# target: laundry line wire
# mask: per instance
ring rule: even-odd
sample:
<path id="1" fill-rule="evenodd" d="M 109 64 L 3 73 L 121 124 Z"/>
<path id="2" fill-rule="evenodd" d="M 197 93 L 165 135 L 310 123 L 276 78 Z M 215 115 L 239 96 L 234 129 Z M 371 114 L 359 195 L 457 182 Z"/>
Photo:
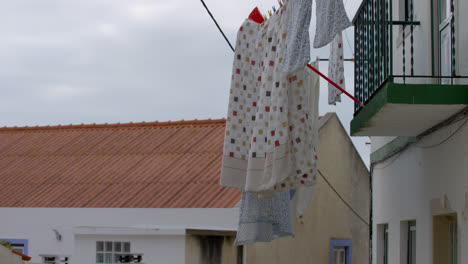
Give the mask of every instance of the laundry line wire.
<path id="1" fill-rule="evenodd" d="M 305 65 L 315 72 L 323 78 L 342 92 L 354 101 L 360 105 L 361 105 L 361 102 L 353 96 L 350 94 L 344 89 L 338 85 L 333 81 L 327 77 L 319 71 L 314 67 L 309 64 Z"/>
<path id="2" fill-rule="evenodd" d="M 214 17 L 207 6 L 203 0 L 200 0 L 207 12 L 215 24 L 222 35 L 233 52 L 235 51 L 235 50 L 227 37 L 223 31 Z"/>
<path id="3" fill-rule="evenodd" d="M 346 95 L 354 101 L 360 105 L 362 105 L 360 101 L 350 94 L 344 89 L 328 78 L 323 74 L 319 71 L 309 64 L 307 64 L 307 68 L 308 67 L 314 71 L 327 81 Z M 209 9 L 203 0 L 200 0 L 203 5 L 215 24 L 220 32 L 221 33 L 233 52 L 235 52 L 235 50 L 219 25 Z"/>
<path id="4" fill-rule="evenodd" d="M 349 47 L 353 55 L 353 59 L 355 56 L 355 54 L 353 48 L 351 46 L 346 30 L 343 30 L 346 39 Z M 346 5 L 348 1 L 349 0 L 345 0 L 344 6 L 346 9 Z"/>
<path id="5" fill-rule="evenodd" d="M 465 125 L 468 121 L 468 118 L 465 118 L 464 122 L 451 134 L 443 140 L 440 142 L 436 144 L 429 146 L 416 146 L 417 148 L 426 149 L 433 148 L 441 145 L 446 142 L 451 138 L 457 134 Z"/>
<path id="6" fill-rule="evenodd" d="M 318 172 L 325 181 L 329 186 L 335 193 L 346 206 L 359 218 L 362 222 L 368 226 L 369 226 L 369 223 L 358 213 L 357 212 L 339 193 L 328 180 L 322 173 L 319 169 Z"/>

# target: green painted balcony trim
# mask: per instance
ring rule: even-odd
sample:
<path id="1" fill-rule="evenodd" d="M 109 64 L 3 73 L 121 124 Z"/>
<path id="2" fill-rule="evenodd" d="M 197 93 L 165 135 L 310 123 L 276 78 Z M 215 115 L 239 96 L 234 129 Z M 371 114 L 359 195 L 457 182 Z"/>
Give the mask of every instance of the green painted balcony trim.
<path id="1" fill-rule="evenodd" d="M 386 104 L 407 104 L 448 105 L 463 104 L 468 105 L 468 85 L 451 85 L 429 84 L 401 84 L 388 82 L 379 90 L 373 96 L 355 116 L 351 123 L 351 135 L 355 134 L 361 127 L 365 126 L 368 121 Z"/>
<path id="2" fill-rule="evenodd" d="M 416 139 L 416 137 L 411 137 L 399 136 L 393 140 L 372 153 L 371 153 L 370 157 L 371 163 L 379 162 L 384 160 L 393 154 L 398 152 L 405 146 Z"/>

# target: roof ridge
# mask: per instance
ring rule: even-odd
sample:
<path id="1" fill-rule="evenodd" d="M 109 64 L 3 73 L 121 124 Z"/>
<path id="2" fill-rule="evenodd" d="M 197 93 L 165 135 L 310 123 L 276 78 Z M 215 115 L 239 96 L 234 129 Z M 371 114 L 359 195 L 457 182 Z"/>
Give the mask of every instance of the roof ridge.
<path id="1" fill-rule="evenodd" d="M 94 124 L 62 125 L 58 125 L 52 126 L 48 125 L 44 126 L 30 126 L 16 127 L 18 126 L 10 127 L 0 127 L 0 132 L 9 131 L 19 131 L 42 130 L 47 130 L 70 129 L 100 128 L 120 128 L 143 127 L 149 127 L 153 126 L 158 127 L 174 126 L 189 125 L 195 125 L 226 124 L 226 118 L 222 118 L 220 119 L 206 119 L 200 120 L 196 119 L 192 120 L 167 121 L 163 122 L 156 121 L 150 122 L 139 122 L 119 123 L 107 124 L 109 123 L 100 124 L 92 123 Z"/>

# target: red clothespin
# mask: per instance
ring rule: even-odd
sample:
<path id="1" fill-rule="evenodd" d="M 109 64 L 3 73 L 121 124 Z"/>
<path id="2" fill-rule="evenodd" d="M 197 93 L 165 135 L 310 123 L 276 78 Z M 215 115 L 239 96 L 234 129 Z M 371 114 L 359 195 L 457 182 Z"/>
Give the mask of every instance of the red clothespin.
<path id="1" fill-rule="evenodd" d="M 264 18 L 258 9 L 258 7 L 256 7 L 250 14 L 248 17 L 248 19 L 255 22 L 260 24 L 264 22 L 265 19 Z"/>
<path id="2" fill-rule="evenodd" d="M 278 0 L 279 6 L 281 7 L 283 5 L 282 0 Z"/>

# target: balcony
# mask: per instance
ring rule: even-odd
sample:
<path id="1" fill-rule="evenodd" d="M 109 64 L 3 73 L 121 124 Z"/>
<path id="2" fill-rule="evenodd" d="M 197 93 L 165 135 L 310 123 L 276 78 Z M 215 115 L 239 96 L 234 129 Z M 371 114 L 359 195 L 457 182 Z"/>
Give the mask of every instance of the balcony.
<path id="1" fill-rule="evenodd" d="M 351 122 L 351 136 L 416 136 L 454 115 L 468 106 L 468 78 L 457 74 L 457 61 L 455 33 L 455 18 L 452 14 L 443 21 L 447 27 L 440 31 L 438 11 L 434 4 L 428 6 L 427 1 L 407 0 L 364 0 L 353 21 L 355 29 L 355 97 L 364 104 L 355 104 L 354 118 Z M 416 16 L 419 21 L 414 21 Z M 444 42 L 439 40 L 444 37 Z M 461 48 L 463 43 L 458 43 Z"/>

